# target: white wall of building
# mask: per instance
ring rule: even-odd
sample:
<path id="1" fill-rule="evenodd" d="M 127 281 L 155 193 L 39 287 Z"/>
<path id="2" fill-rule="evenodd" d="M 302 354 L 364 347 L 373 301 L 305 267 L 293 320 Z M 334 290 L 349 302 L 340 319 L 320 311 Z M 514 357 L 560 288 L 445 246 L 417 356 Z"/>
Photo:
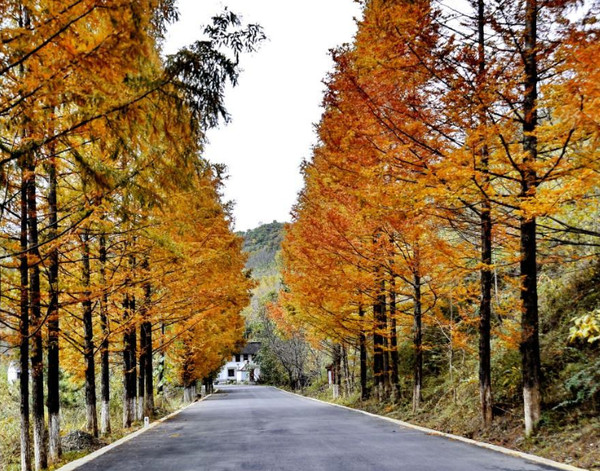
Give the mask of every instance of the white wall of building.
<path id="1" fill-rule="evenodd" d="M 13 385 L 14 384 L 19 380 L 20 374 L 20 370 L 17 364 L 13 362 L 11 362 L 8 368 L 7 373 L 7 381 L 9 385 Z"/>
<path id="2" fill-rule="evenodd" d="M 260 367 L 254 363 L 254 355 L 249 354 L 247 355 L 233 355 L 230 361 L 227 362 L 220 371 L 216 379 L 220 382 L 226 382 L 228 381 L 240 383 L 250 381 L 250 371 L 248 371 L 248 365 L 253 366 L 254 372 L 254 381 L 257 381 L 260 376 Z M 230 375 L 230 370 L 233 370 L 233 376 Z"/>

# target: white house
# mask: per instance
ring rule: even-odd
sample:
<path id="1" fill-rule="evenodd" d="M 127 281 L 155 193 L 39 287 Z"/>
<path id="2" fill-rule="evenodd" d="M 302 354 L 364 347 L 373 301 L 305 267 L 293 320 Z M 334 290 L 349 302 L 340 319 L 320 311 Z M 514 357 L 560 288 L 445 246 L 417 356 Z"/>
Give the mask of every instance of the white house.
<path id="1" fill-rule="evenodd" d="M 260 367 L 255 363 L 255 358 L 261 346 L 260 342 L 249 342 L 239 353 L 232 355 L 231 359 L 225 364 L 219 373 L 216 382 L 223 383 L 231 382 L 239 384 L 244 382 L 253 383 L 259 380 L 260 376 Z"/>
<path id="2" fill-rule="evenodd" d="M 7 381 L 9 385 L 13 385 L 14 384 L 19 380 L 21 372 L 18 364 L 14 362 L 11 362 L 8 368 L 7 373 Z"/>

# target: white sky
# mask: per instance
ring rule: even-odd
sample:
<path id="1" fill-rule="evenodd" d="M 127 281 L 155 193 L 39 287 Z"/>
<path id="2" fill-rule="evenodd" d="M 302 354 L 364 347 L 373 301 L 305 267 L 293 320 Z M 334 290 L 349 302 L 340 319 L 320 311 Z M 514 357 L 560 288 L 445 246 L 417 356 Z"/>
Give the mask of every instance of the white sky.
<path id="1" fill-rule="evenodd" d="M 225 199 L 236 201 L 234 213 L 236 230 L 246 230 L 274 220 L 289 221 L 289 212 L 302 186 L 302 180 L 299 169 L 301 161 L 310 157 L 311 147 L 316 141 L 313 124 L 318 123 L 322 111 L 320 107 L 324 87 L 322 81 L 333 66 L 328 50 L 351 41 L 356 29 L 354 18 L 360 15 L 360 6 L 352 0 L 179 0 L 180 21 L 170 28 L 165 49 L 169 53 L 200 38 L 202 24 L 210 23 L 210 17 L 227 7 L 241 16 L 244 22 L 262 24 L 268 39 L 257 52 L 241 59 L 243 71 L 237 87 L 227 91 L 226 105 L 232 117 L 230 124 L 210 132 L 205 157 L 211 161 L 227 164 L 229 177 L 226 183 Z"/>

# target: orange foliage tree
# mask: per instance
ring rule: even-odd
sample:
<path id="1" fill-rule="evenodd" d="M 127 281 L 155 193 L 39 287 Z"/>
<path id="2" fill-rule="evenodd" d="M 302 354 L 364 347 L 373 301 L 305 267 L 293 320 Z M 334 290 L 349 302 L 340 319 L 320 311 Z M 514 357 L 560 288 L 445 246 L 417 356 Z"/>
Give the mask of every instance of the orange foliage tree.
<path id="1" fill-rule="evenodd" d="M 101 433 L 108 433 L 109 358 L 116 349 L 122 351 L 127 392 L 123 410 L 127 426 L 134 416 L 134 401 L 138 401 L 137 415 L 152 414 L 154 331 L 164 324 L 154 309 L 174 296 L 182 299 L 184 287 L 197 292 L 198 309 L 212 312 L 205 319 L 207 346 L 217 335 L 228 348 L 216 341 L 200 374 L 204 375 L 239 337 L 239 312 L 247 298 L 239 243 L 232 234 L 229 218 L 218 192 L 219 180 L 199 156 L 204 131 L 227 115 L 222 102 L 225 83 L 238 81 L 240 53 L 253 49 L 263 36 L 257 24 L 244 28 L 232 12 L 223 13 L 206 32 L 209 37 L 164 60 L 160 54 L 166 25 L 178 17 L 173 1 L 130 2 L 93 0 L 66 2 L 44 1 L 0 2 L 3 21 L 0 70 L 0 160 L 5 207 L 11 210 L 2 215 L 4 280 L 10 288 L 1 292 L 10 306 L 1 316 L 2 325 L 18 334 L 9 338 L 19 346 L 21 365 L 21 469 L 31 470 L 29 376 L 31 358 L 34 468 L 47 467 L 46 440 L 49 436 L 49 456 L 52 463 L 60 459 L 59 356 L 67 370 L 86 382 L 87 429 L 97 435 L 96 402 L 96 365 L 100 356 L 102 403 Z M 165 206 L 170 194 L 194 189 L 204 196 L 200 200 L 180 199 L 179 204 L 203 205 L 212 218 L 200 219 L 196 226 L 163 228 L 163 244 L 174 246 L 188 238 L 195 251 L 187 250 L 170 257 L 155 251 L 156 237 L 148 232 L 169 221 L 168 210 L 188 215 L 185 209 Z M 162 286 L 159 277 L 176 272 L 181 265 L 190 274 L 185 287 L 172 277 Z M 212 278 L 185 259 L 187 255 L 197 262 L 212 253 Z M 207 230 L 220 240 L 205 247 L 191 242 L 206 236 Z M 44 377 L 43 336 L 47 334 L 48 368 Z M 182 300 L 182 325 L 193 315 Z M 47 395 L 49 433 L 45 432 L 44 402 Z M 220 318 L 209 303 L 220 298 Z M 215 287 L 222 280 L 222 292 Z M 208 327 L 220 323 L 220 330 Z M 176 319 L 170 329 L 178 328 Z"/>
<path id="2" fill-rule="evenodd" d="M 508 312 L 498 302 L 492 310 L 493 277 L 512 300 L 519 294 L 520 308 L 508 314 L 511 330 L 513 318 L 520 317 L 520 329 L 511 332 L 522 353 L 523 396 L 526 434 L 533 432 L 540 417 L 541 397 L 537 286 L 538 242 L 575 243 L 569 235 L 596 237 L 597 233 L 570 220 L 567 213 L 575 208 L 585 209 L 593 199 L 597 161 L 596 68 L 591 59 L 597 44 L 592 10 L 578 22 L 566 16 L 574 2 L 501 2 L 493 8 L 482 0 L 462 10 L 449 10 L 434 1 L 367 2 L 353 46 L 335 52 L 336 70 L 329 79 L 324 112 L 319 128 L 319 143 L 310 162 L 304 166 L 305 183 L 284 243 L 286 292 L 283 296 L 295 305 L 293 318 L 310 323 L 314 331 L 336 338 L 342 334 L 364 340 L 366 332 L 372 336 L 374 386 L 388 390 L 390 379 L 397 389 L 397 329 L 401 311 L 412 310 L 414 345 L 413 410 L 419 406 L 422 371 L 422 320 L 439 326 L 449 342 L 447 325 L 462 324 L 464 334 L 478 324 L 479 376 L 482 420 L 487 427 L 492 420 L 491 355 L 492 313 L 500 323 Z M 511 281 L 513 267 L 518 266 L 519 278 Z M 465 337 L 457 343 L 471 349 Z"/>

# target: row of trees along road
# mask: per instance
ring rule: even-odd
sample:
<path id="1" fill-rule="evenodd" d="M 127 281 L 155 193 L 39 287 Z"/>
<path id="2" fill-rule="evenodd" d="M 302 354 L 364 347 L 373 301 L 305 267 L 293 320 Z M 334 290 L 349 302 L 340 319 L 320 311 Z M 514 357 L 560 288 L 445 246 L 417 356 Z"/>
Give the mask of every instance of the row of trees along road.
<path id="1" fill-rule="evenodd" d="M 423 343 L 423 328 L 437 325 L 450 349 L 450 375 L 453 369 L 452 352 L 468 349 L 472 335 L 478 333 L 479 383 L 482 422 L 488 427 L 493 420 L 492 341 L 520 349 L 523 411 L 526 435 L 533 433 L 540 419 L 543 398 L 538 313 L 538 269 L 542 263 L 596 260 L 599 157 L 599 115 L 597 2 L 527 0 L 462 2 L 459 6 L 428 0 L 368 0 L 354 43 L 333 52 L 336 68 L 327 81 L 326 108 L 318 128 L 319 142 L 310 161 L 303 166 L 305 184 L 284 241 L 285 285 L 280 301 L 292 322 L 309 330 L 313 337 L 360 348 L 362 397 L 368 397 L 367 370 L 371 366 L 378 397 L 398 397 L 398 334 L 413 337 L 413 409 L 418 409 L 422 399 L 424 352 L 438 346 Z"/>
<path id="2" fill-rule="evenodd" d="M 178 18 L 173 0 L 117 0 L 27 1 L 1 1 L 0 79 L 1 281 L 0 333 L 17 349 L 20 360 L 21 468 L 27 471 L 33 466 L 38 470 L 60 459 L 60 371 L 85 382 L 88 432 L 109 434 L 110 360 L 121 358 L 124 385 L 123 424 L 128 427 L 137 416 L 152 416 L 154 356 L 171 357 L 186 388 L 192 391 L 197 380 L 211 375 L 241 340 L 244 325 L 239 314 L 248 301 L 249 282 L 244 274 L 240 239 L 231 233 L 229 209 L 220 202 L 221 169 L 199 158 L 204 131 L 228 115 L 222 104 L 225 84 L 237 82 L 239 54 L 253 49 L 264 37 L 257 25 L 242 26 L 235 15 L 227 11 L 214 18 L 203 39 L 166 58 L 160 55 L 166 26 Z M 100 375 L 101 420 L 98 426 L 96 387 Z"/>

